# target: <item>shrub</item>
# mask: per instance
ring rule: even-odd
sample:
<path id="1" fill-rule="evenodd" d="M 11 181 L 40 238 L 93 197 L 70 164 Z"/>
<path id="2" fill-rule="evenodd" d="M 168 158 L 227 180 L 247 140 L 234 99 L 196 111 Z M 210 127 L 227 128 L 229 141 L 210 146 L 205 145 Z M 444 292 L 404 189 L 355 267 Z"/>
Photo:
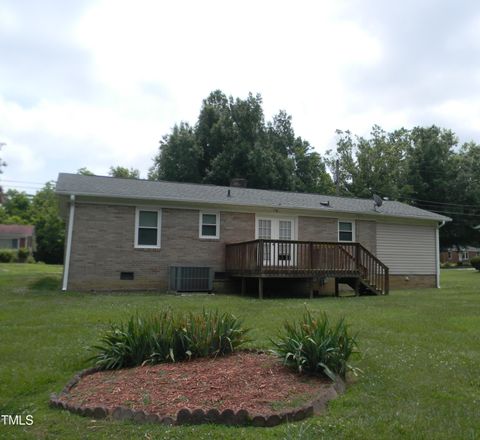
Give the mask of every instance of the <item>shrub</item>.
<path id="1" fill-rule="evenodd" d="M 0 263 L 9 263 L 15 261 L 16 257 L 16 254 L 15 250 L 11 249 L 0 249 Z"/>
<path id="2" fill-rule="evenodd" d="M 30 252 L 28 248 L 19 248 L 17 252 L 17 256 L 18 262 L 22 263 L 26 262 L 29 256 L 30 256 Z"/>
<path id="3" fill-rule="evenodd" d="M 475 269 L 480 271 L 480 256 L 475 256 L 470 259 L 470 263 Z"/>
<path id="4" fill-rule="evenodd" d="M 284 364 L 295 369 L 300 373 L 306 372 L 323 375 L 333 380 L 338 376 L 345 378 L 347 371 L 353 369 L 347 362 L 357 346 L 356 337 L 349 335 L 348 328 L 343 319 L 332 325 L 324 313 L 315 319 L 307 309 L 301 320 L 293 323 L 285 322 L 283 332 L 279 336 L 277 341 L 271 340 L 275 348 L 273 352 L 283 360 Z"/>
<path id="5" fill-rule="evenodd" d="M 94 347 L 99 352 L 91 358 L 95 364 L 103 369 L 115 369 L 132 367 L 144 364 L 153 364 L 165 362 L 176 362 L 193 358 L 222 355 L 230 353 L 247 341 L 246 334 L 248 330 L 242 328 L 242 321 L 228 313 L 221 314 L 217 311 L 204 311 L 200 313 L 174 314 L 171 310 L 167 309 L 156 314 L 143 317 L 136 315 L 132 317 L 125 323 L 111 324 L 111 327 L 101 339 L 100 344 Z"/>

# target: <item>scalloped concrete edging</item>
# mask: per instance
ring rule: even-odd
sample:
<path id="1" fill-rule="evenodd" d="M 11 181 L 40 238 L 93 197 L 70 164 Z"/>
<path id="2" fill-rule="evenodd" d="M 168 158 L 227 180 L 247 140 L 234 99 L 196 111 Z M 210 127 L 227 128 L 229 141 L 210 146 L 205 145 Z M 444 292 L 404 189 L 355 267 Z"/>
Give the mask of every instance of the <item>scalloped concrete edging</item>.
<path id="1" fill-rule="evenodd" d="M 290 411 L 277 412 L 266 415 L 258 414 L 250 414 L 247 410 L 241 409 L 235 412 L 231 409 L 226 409 L 220 413 L 217 409 L 192 409 L 184 408 L 179 410 L 175 418 L 170 416 L 161 417 L 156 414 L 121 406 L 115 407 L 113 410 L 101 405 L 95 406 L 76 405 L 62 400 L 83 377 L 93 374 L 102 370 L 96 367 L 83 370 L 77 374 L 69 381 L 60 394 L 51 394 L 49 404 L 52 408 L 59 408 L 81 416 L 97 419 L 111 418 L 115 420 L 130 420 L 137 423 L 153 423 L 167 425 L 191 425 L 209 423 L 238 426 L 272 427 L 287 422 L 299 421 L 316 414 L 322 413 L 326 408 L 327 403 L 346 391 L 346 384 L 340 379 L 332 383 L 315 398 L 307 404 Z"/>

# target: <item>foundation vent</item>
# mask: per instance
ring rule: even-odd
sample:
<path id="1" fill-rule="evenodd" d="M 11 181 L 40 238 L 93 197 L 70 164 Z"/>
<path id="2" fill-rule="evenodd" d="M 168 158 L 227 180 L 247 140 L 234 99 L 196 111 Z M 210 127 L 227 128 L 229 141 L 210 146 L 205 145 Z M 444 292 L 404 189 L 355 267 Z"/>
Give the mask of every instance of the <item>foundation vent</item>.
<path id="1" fill-rule="evenodd" d="M 134 272 L 120 272 L 120 279 L 123 280 L 134 280 Z"/>
<path id="2" fill-rule="evenodd" d="M 210 292 L 213 288 L 213 270 L 209 267 L 197 267 L 175 266 L 170 266 L 170 275 L 169 290 L 181 292 L 201 292 L 205 291 Z"/>

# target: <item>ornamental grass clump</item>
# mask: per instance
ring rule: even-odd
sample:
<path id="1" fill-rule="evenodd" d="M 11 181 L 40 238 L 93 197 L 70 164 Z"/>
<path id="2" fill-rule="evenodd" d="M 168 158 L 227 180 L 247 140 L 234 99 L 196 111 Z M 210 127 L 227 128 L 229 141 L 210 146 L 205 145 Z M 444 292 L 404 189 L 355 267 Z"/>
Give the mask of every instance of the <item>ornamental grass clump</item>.
<path id="1" fill-rule="evenodd" d="M 176 362 L 196 358 L 223 355 L 233 352 L 241 345 L 247 341 L 246 334 L 249 330 L 242 328 L 242 321 L 230 313 L 221 314 L 217 311 L 204 311 L 200 313 L 174 314 L 171 310 L 167 309 L 158 313 L 142 317 L 137 314 L 129 319 L 126 323 L 112 324 L 110 328 L 102 337 L 99 344 L 93 347 L 98 353 L 91 358 L 97 366 L 103 369 L 116 369 L 132 367 L 147 364 L 155 364 L 165 362 Z"/>
<path id="2" fill-rule="evenodd" d="M 273 352 L 282 359 L 284 364 L 294 369 L 300 373 L 311 373 L 323 375 L 335 381 L 337 377 L 345 378 L 347 371 L 351 370 L 355 371 L 348 362 L 357 347 L 356 336 L 351 336 L 343 319 L 333 324 L 330 323 L 325 313 L 321 314 L 316 318 L 307 309 L 299 322 L 285 322 L 283 332 L 278 336 L 278 340 L 271 340 L 275 348 Z"/>

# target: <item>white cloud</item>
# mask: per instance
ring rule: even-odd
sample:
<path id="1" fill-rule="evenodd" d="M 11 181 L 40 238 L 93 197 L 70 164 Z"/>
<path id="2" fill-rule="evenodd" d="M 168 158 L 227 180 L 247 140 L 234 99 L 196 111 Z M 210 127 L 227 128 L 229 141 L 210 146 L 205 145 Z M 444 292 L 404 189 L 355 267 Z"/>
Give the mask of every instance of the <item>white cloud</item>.
<path id="1" fill-rule="evenodd" d="M 5 32 L 11 34 L 16 32 L 20 29 L 20 25 L 19 20 L 17 15 L 11 7 L 7 4 L 2 4 L 0 7 L 0 28 Z"/>
<path id="2" fill-rule="evenodd" d="M 142 95 L 142 83 L 149 82 L 159 84 L 165 91 L 164 95 L 156 98 L 160 106 L 172 110 L 165 116 L 168 127 L 181 120 L 195 121 L 202 100 L 216 87 L 236 96 L 245 96 L 249 91 L 262 93 L 268 117 L 280 109 L 284 109 L 293 114 L 298 132 L 320 146 L 330 137 L 343 114 L 344 104 L 348 99 L 342 78 L 353 64 L 372 66 L 381 59 L 382 48 L 380 43 L 352 21 L 336 17 L 342 10 L 333 2 L 245 2 L 233 4 L 219 1 L 199 2 L 170 2 L 142 1 L 135 4 L 105 0 L 91 9 L 82 17 L 76 30 L 77 41 L 92 54 L 95 76 L 127 105 L 138 102 L 143 103 L 146 97 Z"/>
<path id="3" fill-rule="evenodd" d="M 12 167 L 21 171 L 17 176 L 17 178 L 28 178 L 34 173 L 36 173 L 46 165 L 39 152 L 34 151 L 34 149 L 26 145 L 21 144 L 7 138 L 6 137 L 4 147 L 2 150 L 2 157 L 7 163 L 8 167 Z"/>
<path id="4" fill-rule="evenodd" d="M 478 33 L 479 7 L 473 2 L 442 8 L 429 0 L 420 7 L 412 0 L 392 5 L 376 0 L 322 1 L 259 1 L 225 2 L 220 0 L 163 2 L 144 0 L 134 2 L 107 0 L 75 2 L 74 8 L 59 0 L 53 0 L 42 6 L 6 0 L 0 7 L 0 56 L 3 62 L 0 72 L 0 140 L 9 142 L 0 156 L 12 156 L 3 176 L 22 175 L 34 181 L 54 179 L 59 171 L 73 171 L 85 165 L 97 173 L 106 174 L 110 165 L 135 166 L 145 174 L 158 148 L 158 140 L 179 120 L 195 122 L 203 99 L 215 88 L 236 96 L 245 97 L 249 91 L 262 94 L 267 119 L 282 108 L 292 115 L 296 133 L 308 140 L 320 151 L 333 147 L 335 128 L 346 129 L 365 136 L 374 123 L 389 129 L 427 123 L 437 123 L 473 135 L 479 136 L 480 112 L 478 108 L 480 79 Z M 426 23 L 433 12 L 436 23 Z"/>

